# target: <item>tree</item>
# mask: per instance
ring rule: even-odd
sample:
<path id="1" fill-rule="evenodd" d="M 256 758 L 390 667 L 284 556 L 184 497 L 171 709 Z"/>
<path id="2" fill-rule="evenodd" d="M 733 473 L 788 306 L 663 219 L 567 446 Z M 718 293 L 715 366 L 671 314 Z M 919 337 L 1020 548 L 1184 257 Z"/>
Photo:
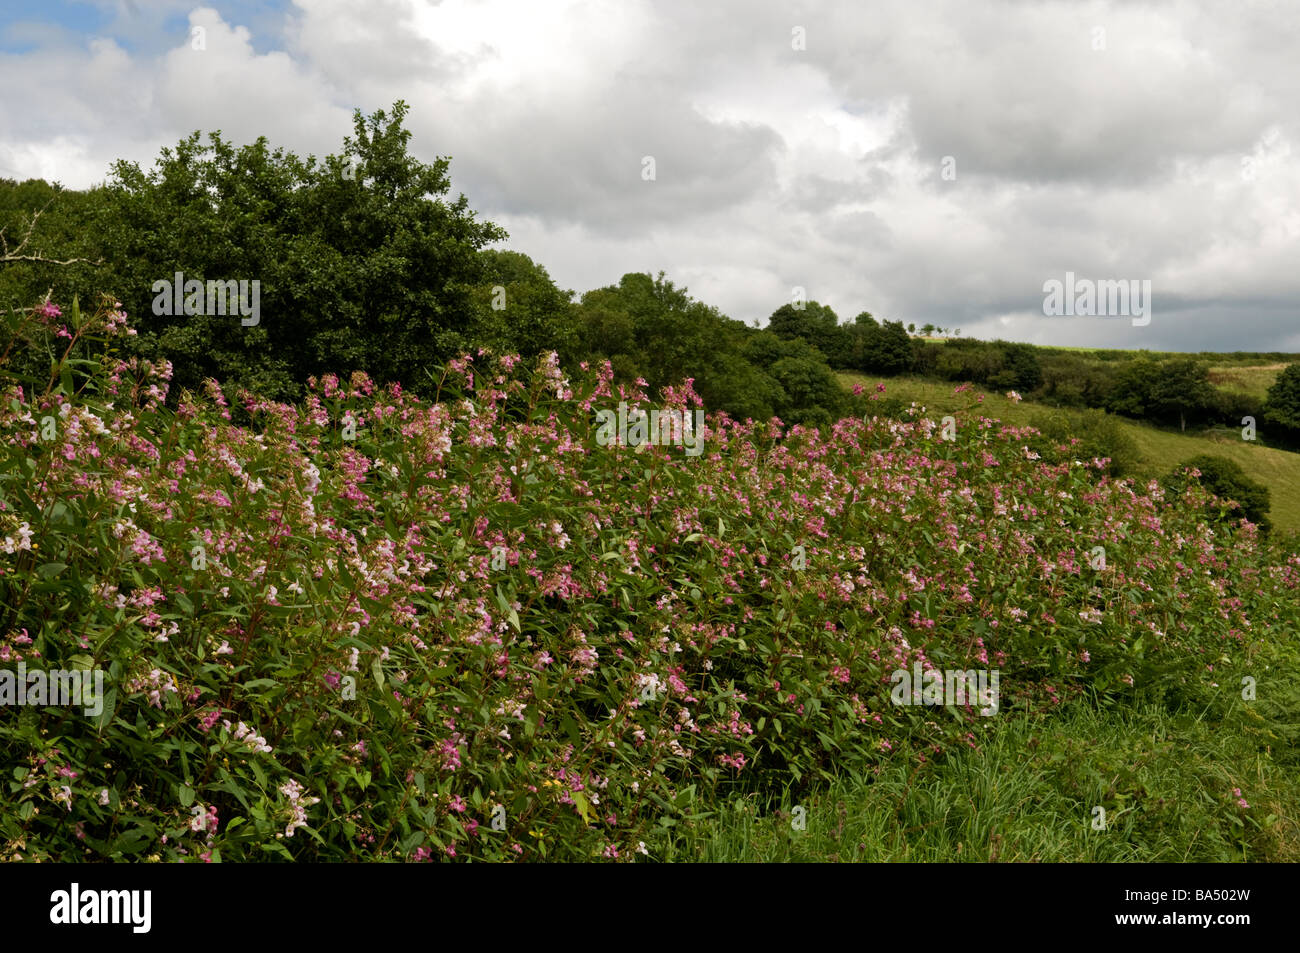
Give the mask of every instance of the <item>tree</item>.
<path id="1" fill-rule="evenodd" d="M 1107 401 L 1107 408 L 1112 412 L 1135 418 L 1144 418 L 1159 374 L 1158 364 L 1144 356 L 1122 364 L 1116 374 L 1115 380 Z"/>
<path id="2" fill-rule="evenodd" d="M 847 367 L 852 345 L 850 335 L 846 329 L 840 327 L 838 317 L 832 308 L 814 301 L 807 301 L 801 309 L 787 303 L 774 311 L 769 319 L 768 330 L 782 338 L 789 340 L 800 338 L 817 348 L 832 366 Z"/>
<path id="3" fill-rule="evenodd" d="M 1267 392 L 1264 415 L 1266 420 L 1293 431 L 1300 431 L 1300 363 L 1292 363 L 1282 370 Z"/>
<path id="4" fill-rule="evenodd" d="M 1150 394 L 1151 407 L 1157 415 L 1167 418 L 1177 416 L 1181 430 L 1185 430 L 1188 414 L 1200 418 L 1215 405 L 1215 391 L 1208 375 L 1208 364 L 1189 358 L 1163 362 Z"/>
<path id="5" fill-rule="evenodd" d="M 85 302 L 92 302 L 103 288 L 97 277 L 102 275 L 104 262 L 99 258 L 92 236 L 94 231 L 85 226 L 102 200 L 102 190 L 74 191 L 40 180 L 29 180 L 21 183 L 0 178 L 0 308 L 27 309 L 50 293 L 55 301 L 69 302 L 77 294 Z"/>
<path id="6" fill-rule="evenodd" d="M 749 363 L 763 370 L 773 381 L 776 389 L 770 392 L 775 414 L 787 424 L 824 425 L 837 420 L 845 405 L 845 393 L 834 373 L 824 360 L 820 352 L 801 338 L 785 341 L 767 330 L 750 336 L 742 353 Z"/>
<path id="7" fill-rule="evenodd" d="M 1013 389 L 1026 394 L 1037 389 L 1043 383 L 1043 376 L 1036 349 L 1031 345 L 1020 343 L 997 341 L 993 346 L 1000 359 L 1001 369 L 988 377 L 988 384 L 999 389 Z"/>
<path id="8" fill-rule="evenodd" d="M 554 350 L 558 352 L 562 364 L 572 363 L 580 357 L 572 300 L 573 292 L 558 288 L 545 268 L 520 252 L 488 249 L 481 253 L 484 263 L 484 279 L 475 290 L 476 320 L 469 334 L 474 345 L 487 347 L 500 353 L 517 352 L 527 357 Z"/>
<path id="9" fill-rule="evenodd" d="M 913 368 L 914 354 L 910 338 L 901 321 L 885 321 L 867 340 L 862 369 L 882 374 L 896 374 L 905 373 Z"/>
<path id="10" fill-rule="evenodd" d="M 843 328 L 847 338 L 846 353 L 847 357 L 846 366 L 857 369 L 866 368 L 866 355 L 873 345 L 873 341 L 880 328 L 879 324 L 869 311 L 863 311 L 856 315 L 852 323 Z"/>
<path id="11" fill-rule="evenodd" d="M 1193 358 L 1183 358 L 1157 363 L 1144 356 L 1126 363 L 1119 369 L 1108 403 L 1108 410 L 1136 418 L 1149 417 L 1161 422 L 1171 422 L 1176 419 L 1184 430 L 1189 416 L 1195 419 L 1201 418 L 1215 406 L 1216 393 L 1208 375 L 1208 365 Z"/>
<path id="12" fill-rule="evenodd" d="M 737 419 L 768 420 L 775 414 L 788 423 L 830 423 L 843 400 L 842 390 L 820 351 L 799 336 L 783 338 L 770 331 L 753 329 L 692 298 L 660 273 L 657 278 L 635 272 L 624 275 L 619 284 L 587 292 L 575 308 L 580 338 L 594 358 L 611 360 L 617 383 L 626 383 L 643 376 L 651 394 L 666 385 L 675 385 L 690 377 L 708 412 L 725 411 Z"/>
<path id="13" fill-rule="evenodd" d="M 355 138 L 345 138 L 343 155 L 305 161 L 280 149 L 271 151 L 265 138 L 237 149 L 214 132 L 203 146 L 198 132 L 162 153 L 155 169 L 147 174 L 132 162 L 116 162 L 97 229 L 113 289 L 140 330 L 136 350 L 173 358 L 176 384 L 194 388 L 207 376 L 242 384 L 277 400 L 299 397 L 307 375 L 362 369 L 381 382 L 399 380 L 414 390 L 427 383 L 426 368 L 468 348 L 475 316 L 474 289 L 486 277 L 480 249 L 507 236 L 500 227 L 476 220 L 463 194 L 453 203 L 437 198 L 449 192 L 448 158 L 426 165 L 407 154 L 410 133 L 402 128 L 407 106 L 399 100 L 388 117 L 381 109 L 368 118 L 354 112 Z M 171 282 L 178 271 L 185 279 L 259 282 L 261 319 L 251 327 L 232 315 L 155 313 L 155 281 Z"/>

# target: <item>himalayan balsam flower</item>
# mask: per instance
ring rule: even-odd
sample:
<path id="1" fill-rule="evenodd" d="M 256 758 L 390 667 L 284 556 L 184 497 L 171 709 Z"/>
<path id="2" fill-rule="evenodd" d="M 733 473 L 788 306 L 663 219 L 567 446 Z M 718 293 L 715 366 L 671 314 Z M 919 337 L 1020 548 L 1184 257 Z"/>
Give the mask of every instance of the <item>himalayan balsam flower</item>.
<path id="1" fill-rule="evenodd" d="M 295 779 L 291 779 L 279 787 L 280 793 L 288 800 L 291 813 L 291 817 L 283 835 L 276 836 L 293 837 L 296 829 L 307 825 L 305 808 L 317 803 L 321 799 L 314 797 L 302 798 L 304 787 Z"/>

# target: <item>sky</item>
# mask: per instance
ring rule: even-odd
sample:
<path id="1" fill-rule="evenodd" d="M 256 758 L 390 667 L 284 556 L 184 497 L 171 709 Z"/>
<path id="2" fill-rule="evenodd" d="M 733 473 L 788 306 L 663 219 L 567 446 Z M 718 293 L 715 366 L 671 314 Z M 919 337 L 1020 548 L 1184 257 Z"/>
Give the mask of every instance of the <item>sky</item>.
<path id="1" fill-rule="evenodd" d="M 218 0 L 202 5 L 172 0 L 0 0 L 0 178 L 43 178 L 79 189 L 104 181 L 116 158 L 151 167 L 161 149 L 200 129 L 241 144 L 260 137 L 302 156 L 340 153 L 354 116 L 407 101 L 412 153 L 425 162 L 449 156 L 453 193 L 511 234 L 503 244 L 543 264 L 561 288 L 579 292 L 616 283 L 625 272 L 661 272 L 695 297 L 755 326 L 799 295 L 831 306 L 845 322 L 864 310 L 881 319 L 961 330 L 962 336 L 1075 346 L 1300 352 L 1300 2 L 1293 0 L 900 0 L 441 0 Z M 1140 317 L 1102 296 L 1088 314 L 1048 314 L 1049 282 L 1150 282 L 1149 309 Z"/>

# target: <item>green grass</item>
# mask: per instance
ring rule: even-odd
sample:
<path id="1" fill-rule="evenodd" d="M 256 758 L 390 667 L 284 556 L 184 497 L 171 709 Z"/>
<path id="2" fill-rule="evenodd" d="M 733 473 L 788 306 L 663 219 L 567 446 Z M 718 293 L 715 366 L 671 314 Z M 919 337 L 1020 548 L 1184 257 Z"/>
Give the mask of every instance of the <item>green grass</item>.
<path id="1" fill-rule="evenodd" d="M 1121 425 L 1137 443 L 1141 456 L 1136 475 L 1143 479 L 1153 479 L 1165 475 L 1180 463 L 1199 454 L 1213 454 L 1229 458 L 1240 464 L 1247 475 L 1267 486 L 1271 494 L 1271 518 L 1280 533 L 1300 532 L 1300 455 L 1243 440 L 1238 429 L 1179 433 L 1120 418 Z M 949 414 L 967 406 L 971 393 L 985 393 L 982 413 L 1016 426 L 1028 426 L 1034 416 L 1058 414 L 1070 419 L 1074 412 L 1029 401 L 1013 402 L 1000 393 L 977 387 L 971 392 L 953 395 L 954 383 L 914 377 L 881 377 L 841 371 L 839 377 L 847 388 L 859 382 L 870 388 L 879 380 L 887 385 L 885 396 L 916 402 L 935 415 Z M 1245 368 L 1254 373 L 1259 368 Z"/>
<path id="2" fill-rule="evenodd" d="M 1209 374 L 1212 384 L 1224 390 L 1240 392 L 1260 401 L 1265 399 L 1268 391 L 1280 373 L 1287 365 L 1282 363 L 1251 365 L 1217 364 L 1210 367 Z"/>
<path id="3" fill-rule="evenodd" d="M 958 861 L 1143 862 L 1293 861 L 1300 859 L 1300 783 L 1293 745 L 1280 745 L 1283 756 L 1271 753 L 1269 724 L 1245 702 L 1220 723 L 1152 708 L 1099 708 L 1081 700 L 1045 717 L 993 717 L 978 747 L 920 767 L 902 751 L 870 779 L 847 779 L 795 803 L 788 793 L 780 805 L 763 805 L 754 797 L 732 799 L 721 811 L 679 829 L 670 860 L 720 862 Z M 1105 809 L 1105 830 L 1094 830 L 1097 806 Z M 1240 789 L 1250 808 L 1239 808 L 1233 789 Z"/>

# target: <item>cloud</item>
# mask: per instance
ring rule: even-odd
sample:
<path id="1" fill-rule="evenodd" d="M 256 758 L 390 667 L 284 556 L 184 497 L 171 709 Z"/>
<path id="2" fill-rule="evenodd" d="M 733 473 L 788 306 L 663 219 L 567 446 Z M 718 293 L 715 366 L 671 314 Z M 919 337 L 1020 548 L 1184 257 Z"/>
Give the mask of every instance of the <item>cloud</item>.
<path id="1" fill-rule="evenodd" d="M 74 44 L 63 26 L 21 25 L 28 50 L 0 55 L 8 89 L 0 104 L 0 175 L 46 177 L 81 186 L 103 178 L 112 158 L 147 159 L 197 128 L 244 143 L 260 135 L 298 154 L 338 152 L 357 106 L 367 113 L 406 99 L 412 151 L 424 161 L 450 155 L 453 184 L 480 214 L 512 232 L 508 244 L 544 263 L 561 286 L 582 290 L 613 283 L 626 271 L 660 271 L 735 318 L 761 321 L 801 286 L 848 318 L 859 312 L 1021 340 L 1167 349 L 1300 349 L 1295 320 L 1300 294 L 1300 75 L 1291 65 L 1300 35 L 1300 7 L 1276 3 L 1178 0 L 1139 3 L 938 0 L 922 9 L 907 1 L 806 0 L 788 7 L 744 3 L 477 0 L 297 0 L 286 11 L 254 14 L 241 2 L 113 17 Z M 1119 320 L 1043 317 L 1043 282 L 1068 270 L 1087 277 L 1151 279 L 1155 314 L 1144 329 Z M 192 28 L 204 28 L 207 49 L 192 50 Z M 647 155 L 654 158 L 654 180 L 641 176 Z"/>

